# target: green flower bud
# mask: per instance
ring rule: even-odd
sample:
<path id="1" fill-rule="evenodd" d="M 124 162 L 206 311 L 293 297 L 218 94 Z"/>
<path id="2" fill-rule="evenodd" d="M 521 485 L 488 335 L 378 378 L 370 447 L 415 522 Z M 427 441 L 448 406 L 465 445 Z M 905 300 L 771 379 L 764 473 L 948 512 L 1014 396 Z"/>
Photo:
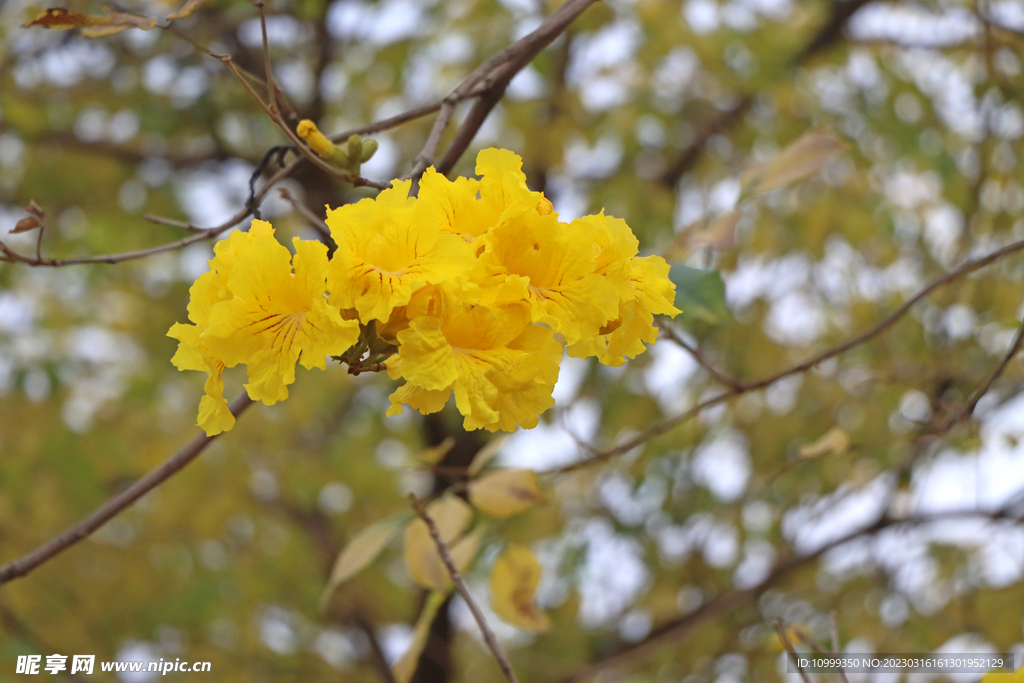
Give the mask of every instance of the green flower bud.
<path id="1" fill-rule="evenodd" d="M 378 144 L 376 140 L 371 139 L 364 142 L 362 146 L 362 154 L 360 158 L 360 162 L 363 163 L 367 162 L 374 154 L 378 148 Z"/>

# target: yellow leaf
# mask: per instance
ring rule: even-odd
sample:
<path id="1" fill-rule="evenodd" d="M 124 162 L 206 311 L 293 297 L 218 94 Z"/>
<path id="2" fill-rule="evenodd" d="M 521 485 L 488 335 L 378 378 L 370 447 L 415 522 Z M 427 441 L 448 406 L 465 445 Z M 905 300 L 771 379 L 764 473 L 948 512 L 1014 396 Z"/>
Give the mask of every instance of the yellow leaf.
<path id="1" fill-rule="evenodd" d="M 535 592 L 541 576 L 541 566 L 531 550 L 526 546 L 515 544 L 509 546 L 495 562 L 491 572 L 490 583 L 492 606 L 496 614 L 509 623 L 520 628 L 533 631 L 543 631 L 550 628 L 550 621 L 546 614 L 539 610 L 534 601 Z"/>
<path id="2" fill-rule="evenodd" d="M 438 445 L 425 449 L 420 456 L 420 459 L 428 465 L 436 465 L 451 449 L 455 443 L 454 437 L 449 436 Z"/>
<path id="3" fill-rule="evenodd" d="M 487 442 L 477 453 L 470 465 L 467 472 L 470 477 L 475 477 L 483 468 L 498 452 L 504 441 L 506 435 L 503 434 L 496 437 Z"/>
<path id="4" fill-rule="evenodd" d="M 846 144 L 827 131 L 812 131 L 802 136 L 781 151 L 774 159 L 751 166 L 741 177 L 742 195 L 762 194 L 785 186 L 807 177 L 820 170 L 831 158 L 845 149 Z"/>
<path id="5" fill-rule="evenodd" d="M 501 519 L 512 517 L 543 501 L 544 497 L 539 488 L 535 471 L 527 469 L 497 470 L 469 483 L 469 499 L 474 506 L 486 514 Z"/>
<path id="6" fill-rule="evenodd" d="M 123 31 L 130 27 L 125 25 L 111 25 L 109 26 L 86 27 L 82 29 L 80 33 L 83 37 L 90 38 L 100 38 L 114 35 Z"/>
<path id="7" fill-rule="evenodd" d="M 814 458 L 829 453 L 840 455 L 846 452 L 849 447 L 849 436 L 844 430 L 838 427 L 834 427 L 812 443 L 801 446 L 798 450 L 798 455 L 802 458 Z"/>
<path id="8" fill-rule="evenodd" d="M 425 522 L 417 517 L 407 525 L 404 534 L 404 555 L 411 576 L 420 585 L 426 588 L 441 590 L 447 589 L 451 583 L 448 571 Z M 462 534 L 472 517 L 472 510 L 463 500 L 453 495 L 447 495 L 429 505 L 426 512 L 433 520 L 458 569 L 462 571 L 475 554 L 479 537 L 468 536 L 457 543 L 452 543 Z"/>
<path id="9" fill-rule="evenodd" d="M 448 594 L 447 591 L 432 591 L 428 596 L 417 620 L 411 645 L 398 662 L 393 666 L 393 672 L 396 683 L 409 683 L 413 676 L 420 656 L 426 644 L 430 631 L 430 626 L 440 607 L 444 602 Z"/>
<path id="10" fill-rule="evenodd" d="M 186 2 L 175 12 L 167 16 L 168 22 L 185 18 L 191 15 L 205 0 L 186 0 Z"/>
<path id="11" fill-rule="evenodd" d="M 358 533 L 348 542 L 335 561 L 329 580 L 321 599 L 321 610 L 325 607 L 327 601 L 337 588 L 371 563 L 386 546 L 400 526 L 403 516 L 375 523 Z"/>

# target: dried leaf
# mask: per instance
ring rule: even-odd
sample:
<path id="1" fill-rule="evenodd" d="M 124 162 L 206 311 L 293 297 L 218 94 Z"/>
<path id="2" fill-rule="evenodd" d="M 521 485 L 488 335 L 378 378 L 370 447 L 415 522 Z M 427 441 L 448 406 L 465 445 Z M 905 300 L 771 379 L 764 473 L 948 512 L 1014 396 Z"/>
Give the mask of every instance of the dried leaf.
<path id="1" fill-rule="evenodd" d="M 192 14 L 205 0 L 188 0 L 175 12 L 169 15 L 165 18 L 169 21 L 172 21 L 186 18 Z"/>
<path id="2" fill-rule="evenodd" d="M 520 628 L 533 631 L 543 631 L 550 628 L 550 621 L 545 613 L 539 610 L 534 601 L 535 592 L 541 576 L 541 566 L 533 553 L 528 547 L 521 545 L 509 545 L 507 549 L 498 557 L 493 566 L 490 579 L 492 606 L 496 614 L 509 623 Z"/>
<path id="3" fill-rule="evenodd" d="M 102 25 L 111 23 L 110 17 L 87 15 L 65 8 L 49 8 L 31 21 L 23 24 L 21 28 L 27 28 L 35 26 L 56 30 L 64 30 L 93 25 Z"/>
<path id="4" fill-rule="evenodd" d="M 411 576 L 420 585 L 426 588 L 441 590 L 447 589 L 450 584 L 449 574 L 426 524 L 423 520 L 418 518 L 411 521 L 406 527 L 404 534 L 404 556 Z M 472 518 L 472 509 L 461 499 L 452 495 L 447 495 L 429 505 L 426 511 L 437 527 L 440 537 L 447 547 L 460 572 L 466 565 L 458 563 L 470 550 L 469 546 L 458 547 L 467 539 L 463 539 L 458 543 L 453 543 L 463 532 Z"/>
<path id="5" fill-rule="evenodd" d="M 409 683 L 416 670 L 419 658 L 427 642 L 430 631 L 430 627 L 439 609 L 448 595 L 448 591 L 432 591 L 427 598 L 416 623 L 410 647 L 392 669 L 396 683 Z"/>
<path id="6" fill-rule="evenodd" d="M 156 27 L 156 19 L 113 10 L 105 6 L 107 16 L 87 15 L 64 8 L 50 8 L 31 21 L 23 25 L 23 28 L 38 26 L 49 29 L 58 30 L 66 30 L 75 28 L 83 28 L 82 36 L 87 37 L 100 37 L 117 33 L 126 28 L 139 28 L 143 30 L 150 30 Z M 99 26 L 105 28 L 84 28 Z"/>
<path id="7" fill-rule="evenodd" d="M 522 512 L 543 501 L 544 497 L 539 488 L 536 471 L 526 469 L 508 469 L 489 473 L 469 484 L 469 499 L 474 506 L 486 514 L 499 519 L 506 519 Z"/>
<path id="8" fill-rule="evenodd" d="M 838 427 L 834 427 L 812 443 L 801 446 L 798 450 L 798 455 L 802 458 L 811 459 L 830 453 L 840 455 L 846 452 L 849 447 L 849 436 L 844 430 Z"/>
<path id="9" fill-rule="evenodd" d="M 381 552 L 399 529 L 407 516 L 402 516 L 375 523 L 356 534 L 339 554 L 334 565 L 327 585 L 321 599 L 321 609 L 325 606 L 327 601 L 337 588 L 371 563 Z"/>
<path id="10" fill-rule="evenodd" d="M 80 35 L 87 38 L 100 38 L 114 35 L 123 31 L 130 27 L 123 25 L 113 25 L 109 26 L 89 27 L 81 29 Z"/>
<path id="11" fill-rule="evenodd" d="M 781 151 L 774 159 L 751 166 L 741 177 L 742 194 L 760 194 L 775 190 L 807 177 L 820 170 L 834 156 L 846 149 L 846 144 L 828 131 L 812 131 L 802 136 Z"/>
<path id="12" fill-rule="evenodd" d="M 39 227 L 42 225 L 41 221 L 36 216 L 29 216 L 18 221 L 13 229 L 8 232 L 11 234 L 16 234 L 30 231 Z"/>
<path id="13" fill-rule="evenodd" d="M 110 17 L 112 24 L 120 26 L 138 28 L 144 30 L 150 30 L 156 27 L 157 22 L 156 18 L 150 17 L 145 17 L 128 13 L 115 11 L 104 5 L 104 9 Z"/>
<path id="14" fill-rule="evenodd" d="M 693 246 L 706 246 L 722 249 L 732 249 L 736 248 L 735 229 L 742 216 L 742 211 L 737 209 L 720 215 L 708 224 L 703 218 L 694 222 L 683 228 L 677 233 L 672 242 L 662 253 L 663 257 L 670 262 L 677 263 L 686 260 Z"/>
<path id="15" fill-rule="evenodd" d="M 470 465 L 467 472 L 470 477 L 475 477 L 499 451 L 505 439 L 505 435 L 499 435 L 489 441 L 478 451 Z"/>
<path id="16" fill-rule="evenodd" d="M 25 209 L 26 213 L 27 213 L 40 219 L 40 220 L 45 219 L 46 213 L 34 200 L 30 200 L 29 205 Z"/>

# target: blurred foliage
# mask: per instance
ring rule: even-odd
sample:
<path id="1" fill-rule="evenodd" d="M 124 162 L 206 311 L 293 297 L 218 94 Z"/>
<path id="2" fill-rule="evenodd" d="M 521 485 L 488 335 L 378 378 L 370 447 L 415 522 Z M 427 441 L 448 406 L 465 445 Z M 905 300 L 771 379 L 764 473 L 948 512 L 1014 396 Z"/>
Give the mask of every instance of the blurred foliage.
<path id="1" fill-rule="evenodd" d="M 967 419 L 939 437 L 928 431 L 961 407 L 994 370 L 1019 325 L 1024 267 L 1013 255 L 933 293 L 881 335 L 809 371 L 727 401 L 608 461 L 561 475 L 543 472 L 590 454 L 577 440 L 618 444 L 723 389 L 667 338 L 623 369 L 566 361 L 555 407 L 533 434 L 516 434 L 503 443 L 492 465 L 540 470 L 544 501 L 509 519 L 489 520 L 466 578 L 485 606 L 491 568 L 505 547 L 531 547 L 544 568 L 536 598 L 552 628 L 536 635 L 514 629 L 488 613 L 523 682 L 556 682 L 618 653 L 616 681 L 770 680 L 781 675 L 775 617 L 827 643 L 834 612 L 842 646 L 885 652 L 960 651 L 981 642 L 1001 652 L 1024 647 L 1021 532 L 991 523 L 920 536 L 898 529 L 797 568 L 702 619 L 682 637 L 635 648 L 663 625 L 763 581 L 771 568 L 832 538 L 807 529 L 820 517 L 847 531 L 869 521 L 880 491 L 904 513 L 936 496 L 969 506 L 1019 480 L 1021 368 L 1011 361 L 977 411 L 1017 407 L 994 426 Z M 648 254 L 675 248 L 684 315 L 673 324 L 713 367 L 744 382 L 766 377 L 874 325 L 922 286 L 967 258 L 1024 236 L 1024 173 L 1021 166 L 1023 25 L 1013 0 L 864 3 L 805 0 L 607 0 L 593 6 L 515 80 L 451 175 L 470 174 L 477 149 L 494 144 L 520 153 L 528 176 L 566 218 L 601 210 L 626 219 Z M 374 522 L 410 514 L 407 491 L 425 495 L 451 481 L 442 466 L 485 441 L 460 432 L 458 414 L 383 416 L 392 381 L 371 372 L 354 378 L 330 365 L 327 372 L 301 372 L 287 403 L 254 407 L 197 461 L 87 540 L 0 591 L 0 681 L 13 680 L 16 654 L 96 654 L 99 660 L 178 658 L 211 662 L 216 681 L 381 680 L 370 632 L 396 663 L 423 609 L 439 609 L 414 681 L 499 681 L 501 675 L 458 600 L 443 603 L 412 581 L 398 543 L 385 547 L 317 608 L 340 549 Z M 13 229 L 32 199 L 46 211 L 41 252 L 48 257 L 94 255 L 152 247 L 182 238 L 182 230 L 143 219 L 149 213 L 210 227 L 244 206 L 250 176 L 269 148 L 287 142 L 222 65 L 180 36 L 261 75 L 263 58 L 257 10 L 246 0 L 208 0 L 171 30 L 131 28 L 107 38 L 19 27 L 47 8 L 35 0 L 9 0 L 0 7 L 0 227 Z M 191 439 L 202 378 L 173 370 L 167 328 L 185 319 L 189 285 L 206 267 L 210 242 L 140 260 L 63 268 L 0 265 L 0 560 L 15 559 L 83 516 Z M 329 135 L 404 111 L 445 95 L 481 62 L 533 28 L 557 3 L 523 0 L 267 0 L 270 49 L 278 78 L 297 112 Z M 751 197 L 750 182 L 787 146 L 811 131 L 830 132 L 844 148 L 785 186 Z M 361 173 L 384 181 L 407 171 L 431 128 L 431 116 L 373 136 L 380 148 Z M 315 212 L 373 194 L 307 169 L 282 184 Z M 317 234 L 274 190 L 261 207 L 283 241 Z M 123 0 L 118 10 L 162 20 L 181 5 L 161 0 Z M 943 462 L 975 476 L 929 490 L 929 475 Z M 736 210 L 739 219 L 699 240 L 679 236 Z M 22 254 L 35 254 L 36 232 L 2 237 Z M 100 16 L 100 2 L 69 0 L 69 10 Z M 982 462 L 1001 459 L 1002 468 L 982 483 Z M 458 442 L 443 459 L 431 450 L 450 435 Z"/>

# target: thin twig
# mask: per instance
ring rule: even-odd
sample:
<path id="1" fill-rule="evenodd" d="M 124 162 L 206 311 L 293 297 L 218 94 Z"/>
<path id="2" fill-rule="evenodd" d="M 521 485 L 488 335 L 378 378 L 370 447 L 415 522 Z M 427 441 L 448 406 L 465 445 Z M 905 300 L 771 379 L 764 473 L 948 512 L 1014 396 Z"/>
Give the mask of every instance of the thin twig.
<path id="1" fill-rule="evenodd" d="M 645 430 L 631 438 L 608 450 L 594 452 L 587 458 L 553 470 L 557 473 L 566 473 L 600 463 L 627 452 L 653 438 L 670 430 L 692 418 L 706 409 L 725 402 L 738 395 L 767 387 L 787 377 L 808 371 L 825 361 L 841 354 L 871 339 L 887 330 L 903 317 L 915 304 L 937 289 L 1001 259 L 1024 249 L 1024 240 L 1017 240 L 978 258 L 968 260 L 957 268 L 933 280 L 908 299 L 899 307 L 875 325 L 812 357 L 769 376 L 755 381 L 742 383 L 740 390 L 730 389 L 704 400 L 685 411 Z"/>
<path id="2" fill-rule="evenodd" d="M 143 219 L 156 224 L 165 225 L 182 229 L 195 233 L 202 233 L 207 231 L 207 229 L 195 226 L 190 223 L 148 213 L 143 215 Z"/>
<path id="3" fill-rule="evenodd" d="M 1024 342 L 1024 320 L 1016 334 L 1010 347 L 984 383 L 975 390 L 970 400 L 966 402 L 963 407 L 941 425 L 935 429 L 934 433 L 943 434 L 949 431 L 952 427 L 972 414 L 981 398 L 987 393 L 994 383 L 1002 374 L 1011 360 L 1016 356 Z"/>
<path id="4" fill-rule="evenodd" d="M 295 210 L 303 216 L 314 230 L 319 234 L 323 241 L 329 244 L 331 240 L 330 230 L 326 223 L 311 210 L 292 196 L 290 192 L 285 188 L 279 188 L 278 192 L 282 198 L 289 202 Z"/>
<path id="5" fill-rule="evenodd" d="M 69 527 L 59 535 L 20 558 L 0 567 L 0 584 L 22 577 L 52 558 L 89 536 L 144 495 L 192 462 L 217 437 L 200 434 L 162 464 L 139 479 L 123 491 L 113 497 L 81 521 Z M 253 403 L 245 391 L 230 404 L 230 411 L 236 418 Z"/>
<path id="6" fill-rule="evenodd" d="M 392 669 L 388 663 L 386 656 L 372 625 L 363 613 L 356 611 L 353 617 L 353 620 L 358 628 L 365 634 L 370 646 L 370 658 L 374 668 L 384 683 L 397 683 Z"/>
<path id="7" fill-rule="evenodd" d="M 670 643 L 677 648 L 684 636 L 711 618 L 734 610 L 744 603 L 753 600 L 785 578 L 834 549 L 866 536 L 872 536 L 891 528 L 929 524 L 954 519 L 982 518 L 994 521 L 1008 521 L 1016 524 L 1020 520 L 1010 512 L 1015 497 L 1024 493 L 1022 488 L 1017 494 L 1008 498 L 1009 502 L 999 509 L 989 511 L 977 509 L 943 511 L 896 519 L 883 512 L 873 521 L 834 540 L 824 543 L 814 550 L 805 554 L 781 559 L 760 583 L 750 588 L 733 590 L 706 602 L 693 612 L 667 621 L 655 627 L 647 637 L 612 652 L 599 661 L 587 665 L 562 679 L 564 683 L 580 683 L 591 680 L 601 672 L 630 662 L 661 645 Z"/>
<path id="8" fill-rule="evenodd" d="M 482 613 L 466 587 L 462 578 L 433 520 L 428 513 L 422 501 L 414 493 L 409 493 L 409 500 L 415 512 L 425 523 L 432 538 L 458 592 L 466 603 L 478 625 L 486 643 L 509 683 L 518 683 L 516 677 L 506 654 L 488 625 Z"/>
<path id="9" fill-rule="evenodd" d="M 679 336 L 670 323 L 658 317 L 655 322 L 665 337 L 688 351 L 695 361 L 711 375 L 718 382 L 736 391 L 742 391 L 743 386 L 740 381 L 718 370 L 704 358 L 697 348 L 687 342 Z"/>
<path id="10" fill-rule="evenodd" d="M 788 637 L 782 617 L 777 617 L 773 622 L 773 626 L 789 658 L 791 658 L 802 680 L 806 683 L 811 683 L 806 673 L 800 664 L 794 648 Z"/>
<path id="11" fill-rule="evenodd" d="M 266 24 L 265 10 L 263 0 L 252 0 L 259 12 L 265 67 L 265 77 L 267 85 L 268 95 L 268 104 L 269 108 L 274 114 L 279 116 L 275 91 L 276 89 L 273 75 Z"/>
<path id="12" fill-rule="evenodd" d="M 820 654 L 827 655 L 836 654 L 837 650 L 830 651 L 808 634 L 794 628 L 794 632 L 800 640 Z M 842 683 L 850 683 L 843 668 L 837 665 L 836 670 Z M 835 623 L 833 618 L 830 625 L 834 627 Z"/>

